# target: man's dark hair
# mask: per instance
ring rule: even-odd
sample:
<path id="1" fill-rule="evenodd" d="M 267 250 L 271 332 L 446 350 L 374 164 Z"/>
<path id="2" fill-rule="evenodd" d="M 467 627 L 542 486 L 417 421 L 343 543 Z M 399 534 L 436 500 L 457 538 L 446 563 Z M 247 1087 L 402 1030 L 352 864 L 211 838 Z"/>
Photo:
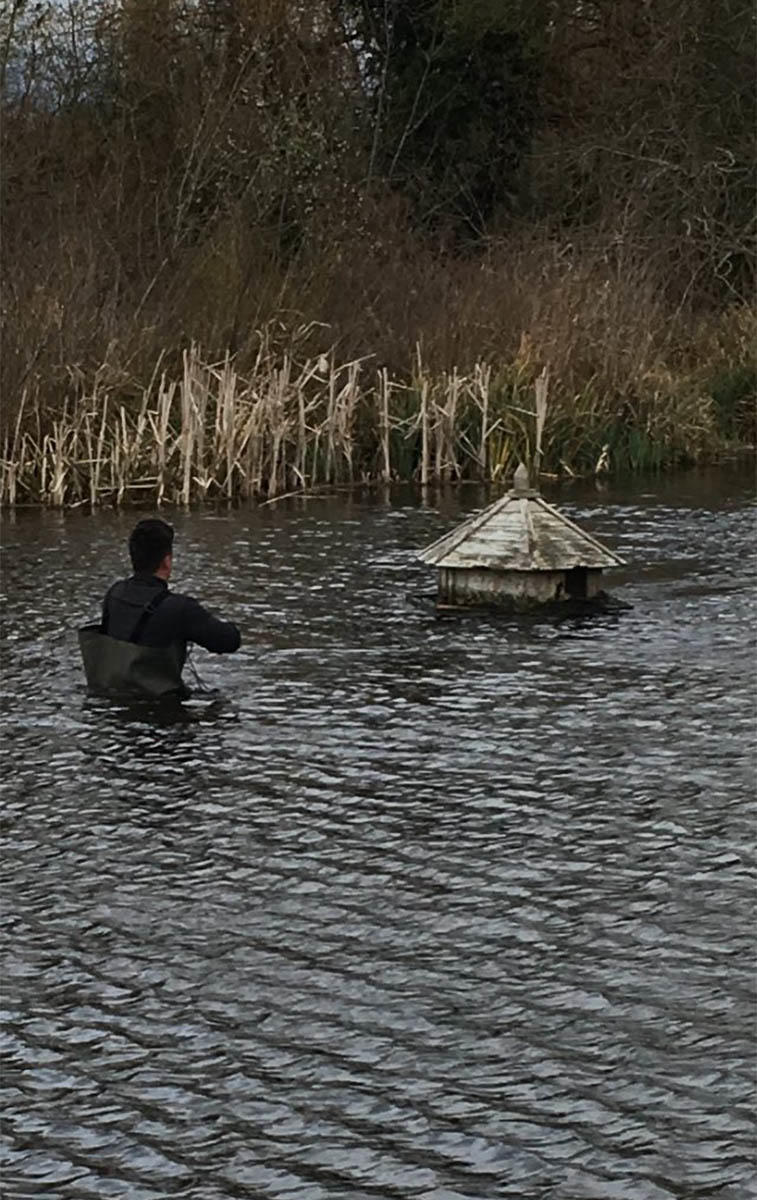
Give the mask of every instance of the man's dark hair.
<path id="1" fill-rule="evenodd" d="M 173 528 L 164 521 L 158 518 L 140 520 L 131 533 L 128 545 L 133 568 L 136 574 L 157 570 L 166 555 L 172 553 L 174 534 Z"/>

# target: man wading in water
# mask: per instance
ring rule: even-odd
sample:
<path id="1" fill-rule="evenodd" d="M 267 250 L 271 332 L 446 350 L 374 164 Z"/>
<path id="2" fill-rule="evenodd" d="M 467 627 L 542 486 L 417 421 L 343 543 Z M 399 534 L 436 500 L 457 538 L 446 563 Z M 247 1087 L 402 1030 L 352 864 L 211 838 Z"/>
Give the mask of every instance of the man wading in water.
<path id="1" fill-rule="evenodd" d="M 114 583 L 104 598 L 101 625 L 88 625 L 79 630 L 79 638 L 88 686 L 98 692 L 127 693 L 156 697 L 173 694 L 185 698 L 189 693 L 181 679 L 188 643 L 195 643 L 214 653 L 231 653 L 239 648 L 241 640 L 237 626 L 214 616 L 193 598 L 169 591 L 168 584 L 172 568 L 173 528 L 161 519 L 145 519 L 137 524 L 129 539 L 129 550 L 134 572 L 133 577 Z"/>

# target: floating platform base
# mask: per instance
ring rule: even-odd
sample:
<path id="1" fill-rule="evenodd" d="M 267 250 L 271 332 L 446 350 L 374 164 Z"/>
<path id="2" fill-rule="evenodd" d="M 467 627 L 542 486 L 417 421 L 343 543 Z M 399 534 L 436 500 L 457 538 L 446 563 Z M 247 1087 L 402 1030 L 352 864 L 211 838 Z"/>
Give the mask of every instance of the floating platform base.
<path id="1" fill-rule="evenodd" d="M 522 606 L 516 602 L 489 604 L 483 603 L 458 605 L 439 600 L 438 593 L 407 593 L 406 600 L 409 604 L 429 614 L 441 617 L 448 616 L 483 615 L 511 619 L 516 618 L 560 620 L 607 615 L 618 615 L 632 610 L 633 606 L 601 590 L 590 598 L 571 598 L 534 605 Z"/>

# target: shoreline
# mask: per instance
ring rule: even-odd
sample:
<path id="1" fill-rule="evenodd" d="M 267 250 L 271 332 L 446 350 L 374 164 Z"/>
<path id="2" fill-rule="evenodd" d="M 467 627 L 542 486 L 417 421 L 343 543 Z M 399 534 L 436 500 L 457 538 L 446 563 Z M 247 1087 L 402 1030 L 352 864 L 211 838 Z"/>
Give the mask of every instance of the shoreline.
<path id="1" fill-rule="evenodd" d="M 444 496 L 464 488 L 476 488 L 495 498 L 505 493 L 508 485 L 506 481 L 464 477 L 444 480 L 435 478 L 422 485 L 417 478 L 370 479 L 292 490 L 263 498 L 213 495 L 193 499 L 187 505 L 176 499 L 166 499 L 146 505 L 137 497 L 125 496 L 121 503 L 105 499 L 92 503 L 87 499 L 56 505 L 44 500 L 18 501 L 12 505 L 0 501 L 0 511 L 7 516 L 17 512 L 101 512 L 138 511 L 146 507 L 156 511 L 187 513 L 219 509 L 226 511 L 249 509 L 261 511 L 287 501 L 304 501 L 328 500 L 339 496 L 352 497 L 360 493 L 390 492 L 399 489 L 409 490 L 416 496 Z M 590 474 L 557 475 L 550 472 L 540 472 L 540 492 L 551 487 L 562 489 L 594 487 L 599 492 L 609 488 L 654 481 L 660 484 L 694 478 L 709 471 L 733 472 L 734 476 L 744 475 L 749 464 L 754 467 L 757 450 L 756 446 L 745 446 L 705 461 L 637 471 L 622 470 L 598 475 Z"/>

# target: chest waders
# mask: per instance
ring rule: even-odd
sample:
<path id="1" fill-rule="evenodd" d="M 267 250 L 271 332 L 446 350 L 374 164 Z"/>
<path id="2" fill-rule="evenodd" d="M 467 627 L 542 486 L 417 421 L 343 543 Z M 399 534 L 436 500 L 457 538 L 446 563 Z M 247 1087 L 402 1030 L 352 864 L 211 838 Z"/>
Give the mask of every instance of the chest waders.
<path id="1" fill-rule="evenodd" d="M 186 656 L 186 646 L 182 643 L 173 643 L 166 647 L 153 647 L 136 644 L 148 619 L 167 595 L 167 591 L 162 591 L 146 605 L 137 607 L 136 620 L 129 640 L 116 639 L 102 632 L 100 624 L 88 624 L 78 629 L 78 640 L 88 687 L 93 692 L 101 694 L 128 695 L 157 699 L 168 695 L 186 698 L 191 694 L 181 678 Z"/>

